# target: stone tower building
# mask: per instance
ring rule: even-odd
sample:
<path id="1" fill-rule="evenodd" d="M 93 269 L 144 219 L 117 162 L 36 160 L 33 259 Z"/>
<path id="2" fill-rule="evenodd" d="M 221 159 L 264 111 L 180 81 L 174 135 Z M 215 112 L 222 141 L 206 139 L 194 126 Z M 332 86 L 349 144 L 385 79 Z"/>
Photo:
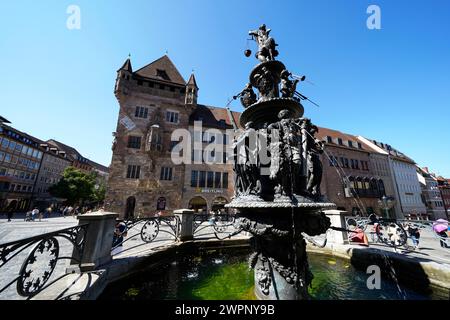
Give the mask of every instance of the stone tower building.
<path id="1" fill-rule="evenodd" d="M 215 204 L 223 205 L 228 202 L 233 191 L 233 184 L 229 183 L 231 167 L 220 162 L 209 165 L 199 165 L 195 168 L 188 164 L 175 164 L 171 158 L 171 150 L 179 142 L 171 140 L 172 132 L 176 129 L 184 129 L 191 132 L 195 121 L 202 121 L 204 129 L 213 128 L 223 131 L 232 128 L 226 109 L 197 105 L 198 87 L 193 73 L 187 82 L 183 78 L 167 55 L 166 55 L 134 72 L 129 58 L 122 66 L 118 71 L 114 92 L 120 106 L 116 131 L 114 135 L 113 151 L 106 200 L 107 209 L 118 213 L 127 218 L 140 215 L 150 215 L 160 211 L 170 211 L 181 208 L 189 207 L 211 210 Z M 202 132 L 201 140 L 206 143 L 205 136 Z"/>

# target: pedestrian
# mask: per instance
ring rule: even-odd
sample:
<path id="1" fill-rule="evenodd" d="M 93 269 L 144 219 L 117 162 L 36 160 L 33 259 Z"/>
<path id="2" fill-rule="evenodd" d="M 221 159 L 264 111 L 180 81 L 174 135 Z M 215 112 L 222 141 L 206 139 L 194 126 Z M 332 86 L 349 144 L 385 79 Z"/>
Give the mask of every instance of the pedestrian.
<path id="1" fill-rule="evenodd" d="M 115 229 L 113 238 L 113 242 L 112 247 L 114 248 L 123 246 L 124 237 L 128 236 L 127 235 L 127 226 L 123 219 L 118 218 L 116 221 Z"/>
<path id="2" fill-rule="evenodd" d="M 68 212 L 67 213 L 71 216 L 73 216 L 74 210 L 75 209 L 71 206 L 68 207 Z"/>
<path id="3" fill-rule="evenodd" d="M 32 220 L 30 221 L 35 221 L 36 218 L 39 214 L 39 210 L 36 206 L 32 211 L 32 215 L 31 216 Z"/>
<path id="4" fill-rule="evenodd" d="M 67 206 L 63 208 L 62 213 L 62 215 L 65 219 L 67 212 L 68 214 L 68 207 Z"/>
<path id="5" fill-rule="evenodd" d="M 13 216 L 13 210 L 12 208 L 8 210 L 7 214 L 8 222 L 11 222 L 11 220 Z"/>
<path id="6" fill-rule="evenodd" d="M 418 227 L 414 227 L 410 224 L 408 224 L 407 231 L 413 243 L 414 249 L 419 249 L 420 230 L 419 229 Z"/>
<path id="7" fill-rule="evenodd" d="M 362 229 L 357 227 L 356 229 L 349 233 L 349 238 L 350 242 L 355 242 L 359 244 L 367 247 L 369 246 L 369 242 L 367 237 L 363 230 Z"/>
<path id="8" fill-rule="evenodd" d="M 50 216 L 52 212 L 52 208 L 50 205 L 47 209 L 46 207 L 44 218 L 50 218 Z"/>
<path id="9" fill-rule="evenodd" d="M 442 231 L 437 233 L 440 237 L 440 243 L 441 247 L 446 248 L 450 247 L 447 244 L 447 240 L 448 236 L 446 232 L 446 230 L 444 230 Z"/>

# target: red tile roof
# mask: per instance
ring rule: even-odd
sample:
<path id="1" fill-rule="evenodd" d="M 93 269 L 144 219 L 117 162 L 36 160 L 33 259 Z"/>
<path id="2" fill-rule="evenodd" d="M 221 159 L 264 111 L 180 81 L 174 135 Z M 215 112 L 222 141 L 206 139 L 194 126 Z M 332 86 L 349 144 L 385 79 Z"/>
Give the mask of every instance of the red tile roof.
<path id="1" fill-rule="evenodd" d="M 183 85 L 187 84 L 179 72 L 176 67 L 166 54 L 164 56 L 154 61 L 140 69 L 134 72 L 134 74 L 142 77 L 157 80 L 168 81 L 177 84 Z M 168 78 L 163 77 L 158 70 L 164 71 Z"/>

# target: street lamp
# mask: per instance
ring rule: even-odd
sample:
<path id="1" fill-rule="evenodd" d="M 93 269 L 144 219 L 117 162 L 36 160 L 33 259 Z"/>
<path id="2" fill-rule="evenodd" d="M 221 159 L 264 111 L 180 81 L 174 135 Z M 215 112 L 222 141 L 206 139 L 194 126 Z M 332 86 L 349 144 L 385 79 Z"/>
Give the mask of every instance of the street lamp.
<path id="1" fill-rule="evenodd" d="M 390 209 L 394 206 L 395 202 L 392 198 L 384 196 L 382 198 L 378 200 L 378 204 L 380 208 L 384 209 L 386 217 L 389 218 L 389 209 Z"/>

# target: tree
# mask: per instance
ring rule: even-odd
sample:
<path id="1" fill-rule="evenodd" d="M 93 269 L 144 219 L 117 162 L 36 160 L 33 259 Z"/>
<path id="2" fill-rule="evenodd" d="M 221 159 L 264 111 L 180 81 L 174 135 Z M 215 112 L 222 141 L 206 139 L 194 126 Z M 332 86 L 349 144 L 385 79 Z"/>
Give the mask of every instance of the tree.
<path id="1" fill-rule="evenodd" d="M 73 167 L 67 167 L 64 171 L 62 177 L 59 182 L 49 188 L 49 191 L 52 196 L 65 199 L 69 205 L 73 205 L 87 201 L 92 201 L 101 198 L 101 192 L 99 190 L 95 190 L 96 180 L 96 173 L 91 173 L 87 174 Z"/>

